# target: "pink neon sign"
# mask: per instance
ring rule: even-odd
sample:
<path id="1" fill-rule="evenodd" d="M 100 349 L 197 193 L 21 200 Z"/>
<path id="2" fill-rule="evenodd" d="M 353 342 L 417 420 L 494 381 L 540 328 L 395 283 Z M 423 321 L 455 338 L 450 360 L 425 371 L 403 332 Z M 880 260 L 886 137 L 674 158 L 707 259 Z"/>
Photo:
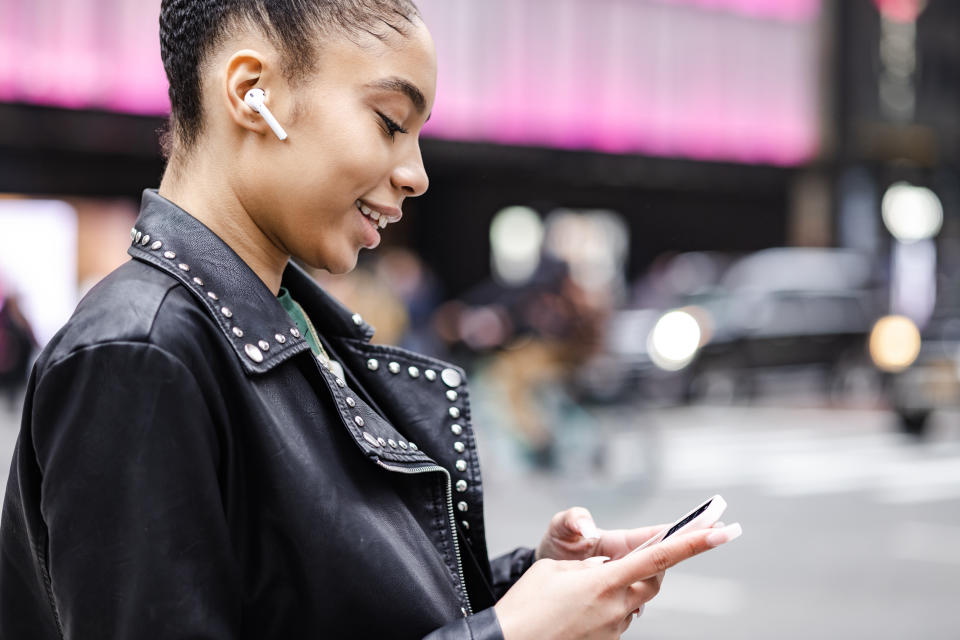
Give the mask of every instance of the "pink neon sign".
<path id="1" fill-rule="evenodd" d="M 438 138 L 787 165 L 805 162 L 816 154 L 819 140 L 818 31 L 819 0 L 418 0 L 437 44 L 440 70 L 437 102 L 425 135 Z M 136 0 L 0 0 L 0 101 L 160 115 L 169 109 L 157 34 L 159 2 Z"/>
<path id="2" fill-rule="evenodd" d="M 169 111 L 166 79 L 160 58 L 158 33 L 159 1 L 128 0 L 0 0 L 0 101 L 29 103 L 76 108 L 102 109 L 142 114 L 163 114 Z"/>

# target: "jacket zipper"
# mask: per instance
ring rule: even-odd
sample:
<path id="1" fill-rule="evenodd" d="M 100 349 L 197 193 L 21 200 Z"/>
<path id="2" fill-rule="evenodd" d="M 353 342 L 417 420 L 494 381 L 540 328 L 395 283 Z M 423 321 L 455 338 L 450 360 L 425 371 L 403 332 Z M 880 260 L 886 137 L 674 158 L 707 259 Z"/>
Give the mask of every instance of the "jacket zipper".
<path id="1" fill-rule="evenodd" d="M 446 479 L 446 489 L 447 509 L 455 552 L 458 574 L 466 603 L 466 616 L 473 613 L 465 580 L 457 534 L 455 516 L 453 508 L 453 502 L 451 480 L 449 472 L 444 468 L 438 465 L 434 465 L 423 467 L 410 468 L 386 464 L 382 460 L 377 460 L 377 464 L 388 470 L 408 474 L 414 474 L 439 471 L 443 473 Z"/>

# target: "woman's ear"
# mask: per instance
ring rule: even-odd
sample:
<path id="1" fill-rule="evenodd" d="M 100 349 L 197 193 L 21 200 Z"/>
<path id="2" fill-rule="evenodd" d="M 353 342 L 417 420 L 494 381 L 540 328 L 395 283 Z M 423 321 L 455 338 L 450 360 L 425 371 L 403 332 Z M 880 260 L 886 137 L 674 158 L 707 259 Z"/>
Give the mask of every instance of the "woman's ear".
<path id="1" fill-rule="evenodd" d="M 250 89 L 258 87 L 266 91 L 266 101 L 272 106 L 276 103 L 277 92 L 271 92 L 265 81 L 268 75 L 269 66 L 264 55 L 255 50 L 246 49 L 235 52 L 228 60 L 225 71 L 225 83 L 223 87 L 224 105 L 227 113 L 233 123 L 240 128 L 263 135 L 270 134 L 270 129 L 264 118 L 246 104 L 244 98 Z M 278 78 L 279 74 L 271 74 Z"/>

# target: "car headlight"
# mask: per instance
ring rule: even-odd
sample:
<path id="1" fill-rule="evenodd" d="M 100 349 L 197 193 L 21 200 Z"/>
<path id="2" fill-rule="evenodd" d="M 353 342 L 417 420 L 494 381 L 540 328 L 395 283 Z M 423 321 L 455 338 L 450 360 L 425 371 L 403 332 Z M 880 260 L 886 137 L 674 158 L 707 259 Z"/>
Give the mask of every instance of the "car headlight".
<path id="1" fill-rule="evenodd" d="M 693 315 L 683 310 L 675 310 L 664 314 L 657 322 L 649 334 L 647 342 L 648 352 L 654 364 L 663 370 L 676 371 L 682 369 L 692 362 L 701 344 L 702 331 L 699 324 Z"/>
<path id="2" fill-rule="evenodd" d="M 911 366 L 919 356 L 921 345 L 921 335 L 915 323 L 906 316 L 892 315 L 880 318 L 875 324 L 871 332 L 869 340 L 869 350 L 872 360 L 880 370 L 891 373 L 901 372 Z"/>

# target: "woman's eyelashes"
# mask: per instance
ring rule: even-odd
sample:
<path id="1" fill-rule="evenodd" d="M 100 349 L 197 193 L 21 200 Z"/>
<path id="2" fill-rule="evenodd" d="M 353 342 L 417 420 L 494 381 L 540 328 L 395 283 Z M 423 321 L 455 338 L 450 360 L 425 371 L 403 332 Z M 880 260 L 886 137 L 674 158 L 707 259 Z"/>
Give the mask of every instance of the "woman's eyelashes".
<path id="1" fill-rule="evenodd" d="M 395 138 L 397 132 L 405 134 L 409 132 L 392 119 L 383 113 L 378 111 L 377 113 L 382 120 L 387 134 L 391 139 Z"/>

